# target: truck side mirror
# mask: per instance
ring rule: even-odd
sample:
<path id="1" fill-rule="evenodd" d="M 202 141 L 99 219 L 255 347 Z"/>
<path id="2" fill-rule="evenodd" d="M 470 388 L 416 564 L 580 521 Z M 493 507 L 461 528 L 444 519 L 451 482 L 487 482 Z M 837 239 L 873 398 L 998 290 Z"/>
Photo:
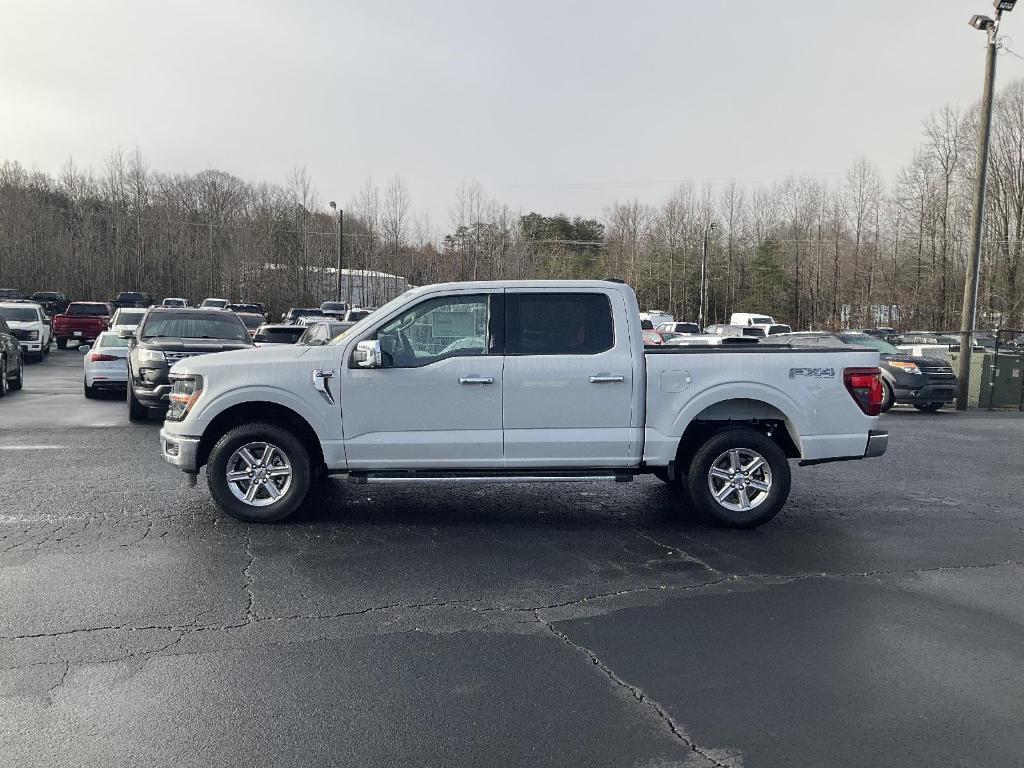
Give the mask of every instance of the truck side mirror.
<path id="1" fill-rule="evenodd" d="M 366 368 L 378 368 L 382 367 L 382 352 L 379 340 L 366 340 L 358 342 L 352 356 L 353 361 L 357 367 Z"/>

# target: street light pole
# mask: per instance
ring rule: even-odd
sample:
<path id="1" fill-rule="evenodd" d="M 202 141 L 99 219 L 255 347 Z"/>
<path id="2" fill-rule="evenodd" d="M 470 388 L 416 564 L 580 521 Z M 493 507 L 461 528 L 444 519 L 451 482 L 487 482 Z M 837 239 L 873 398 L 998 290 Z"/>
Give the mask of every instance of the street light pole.
<path id="1" fill-rule="evenodd" d="M 712 221 L 707 227 L 704 234 L 701 266 L 700 287 L 700 303 L 698 315 L 698 324 L 703 332 L 705 322 L 707 289 L 707 268 L 709 235 L 715 229 L 715 225 Z"/>
<path id="2" fill-rule="evenodd" d="M 337 209 L 336 201 L 331 201 L 329 204 L 332 210 L 338 210 L 336 246 L 336 290 L 335 301 L 341 302 L 342 263 L 342 243 L 344 234 L 343 219 L 343 209 Z"/>
<path id="3" fill-rule="evenodd" d="M 959 382 L 956 404 L 956 410 L 967 410 L 970 386 L 972 348 L 976 321 L 982 247 L 983 243 L 985 199 L 993 108 L 997 53 L 999 47 L 998 30 L 1003 12 L 1012 10 L 1017 0 L 995 0 L 995 19 L 975 14 L 970 21 L 971 26 L 987 34 L 987 54 L 976 165 L 975 184 L 971 226 L 972 244 L 967 263 L 961 318 L 959 364 L 958 378 Z"/>

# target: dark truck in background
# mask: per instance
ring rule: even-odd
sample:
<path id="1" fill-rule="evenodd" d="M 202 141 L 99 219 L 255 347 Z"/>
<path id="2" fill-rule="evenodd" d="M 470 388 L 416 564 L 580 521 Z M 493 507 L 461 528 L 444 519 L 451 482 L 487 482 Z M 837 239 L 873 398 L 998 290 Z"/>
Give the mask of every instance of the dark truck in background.
<path id="1" fill-rule="evenodd" d="M 147 293 L 134 291 L 123 291 L 118 294 L 116 298 L 109 303 L 114 310 L 122 308 L 147 308 L 153 305 L 153 300 L 151 295 Z"/>
<path id="2" fill-rule="evenodd" d="M 66 295 L 60 292 L 50 291 L 36 291 L 28 298 L 33 302 L 37 303 L 42 307 L 46 314 L 52 317 L 66 312 L 69 305 L 69 301 Z"/>

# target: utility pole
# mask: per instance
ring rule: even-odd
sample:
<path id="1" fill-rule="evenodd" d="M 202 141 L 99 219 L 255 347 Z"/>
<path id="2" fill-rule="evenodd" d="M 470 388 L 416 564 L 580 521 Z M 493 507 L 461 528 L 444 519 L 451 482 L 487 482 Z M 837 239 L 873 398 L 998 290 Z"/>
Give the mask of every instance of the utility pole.
<path id="1" fill-rule="evenodd" d="M 1017 0 L 995 0 L 995 19 L 980 15 L 973 16 L 969 22 L 971 26 L 987 33 L 987 54 L 976 168 L 976 175 L 971 228 L 972 244 L 967 263 L 961 319 L 958 383 L 956 410 L 967 410 L 969 400 L 972 350 L 975 327 L 980 273 L 981 253 L 983 242 L 985 200 L 993 107 L 997 52 L 999 48 L 998 29 L 1004 11 L 1012 11 Z"/>
<path id="2" fill-rule="evenodd" d="M 342 243 L 344 234 L 343 221 L 343 209 L 338 209 L 335 201 L 330 201 L 329 205 L 333 210 L 337 209 L 338 214 L 337 224 L 336 251 L 336 286 L 335 301 L 341 302 L 342 265 L 343 263 L 342 256 Z"/>
<path id="3" fill-rule="evenodd" d="M 698 324 L 702 332 L 705 325 L 707 290 L 707 274 L 708 244 L 710 233 L 715 230 L 715 225 L 712 221 L 707 227 L 704 234 L 701 266 L 700 285 L 700 302 L 698 316 Z"/>

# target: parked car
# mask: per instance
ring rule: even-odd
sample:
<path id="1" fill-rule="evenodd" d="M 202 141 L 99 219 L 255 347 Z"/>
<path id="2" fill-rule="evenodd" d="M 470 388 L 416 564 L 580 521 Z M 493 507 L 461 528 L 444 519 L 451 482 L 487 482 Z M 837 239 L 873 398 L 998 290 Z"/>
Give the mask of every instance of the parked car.
<path id="1" fill-rule="evenodd" d="M 766 326 L 777 325 L 773 317 L 761 314 L 738 312 L 732 312 L 728 325 L 737 326 L 749 326 L 762 325 Z"/>
<path id="2" fill-rule="evenodd" d="M 147 308 L 153 305 L 153 300 L 151 295 L 145 292 L 133 291 L 121 291 L 114 300 L 110 302 L 112 309 L 129 308 Z"/>
<path id="3" fill-rule="evenodd" d="M 176 308 L 185 308 L 191 306 L 188 299 L 179 297 L 168 297 L 161 302 L 161 306 Z"/>
<path id="4" fill-rule="evenodd" d="M 123 337 L 116 331 L 107 331 L 100 334 L 93 345 L 83 344 L 78 349 L 84 353 L 83 362 L 84 370 L 83 385 L 85 397 L 91 399 L 96 398 L 101 390 L 126 391 L 128 379 L 127 359 L 130 339 Z"/>
<path id="5" fill-rule="evenodd" d="M 257 314 L 263 316 L 265 322 L 269 317 L 265 307 L 262 303 L 229 303 L 226 308 L 239 314 Z"/>
<path id="6" fill-rule="evenodd" d="M 745 326 L 725 324 L 714 324 L 706 327 L 705 332 L 707 334 L 732 337 L 745 336 L 755 338 L 763 338 L 767 335 L 764 326 Z"/>
<path id="7" fill-rule="evenodd" d="M 296 342 L 297 345 L 312 346 L 322 346 L 346 331 L 355 324 L 343 321 L 327 321 L 309 324 L 304 332 Z"/>
<path id="8" fill-rule="evenodd" d="M 281 347 L 185 360 L 174 366 L 170 408 L 159 440 L 163 457 L 193 477 L 204 464 L 211 494 L 221 510 L 242 520 L 270 522 L 285 519 L 301 505 L 316 478 L 328 473 L 347 473 L 354 482 L 535 481 L 627 481 L 643 473 L 655 474 L 688 504 L 724 525 L 749 528 L 770 520 L 784 505 L 790 488 L 790 458 L 808 465 L 884 454 L 889 436 L 877 426 L 882 394 L 877 351 L 853 347 L 817 352 L 751 346 L 643 347 L 636 296 L 630 287 L 613 281 L 497 281 L 426 286 L 408 291 L 378 311 L 374 317 L 322 347 Z"/>
<path id="9" fill-rule="evenodd" d="M 0 300 L 7 301 L 27 299 L 27 295 L 23 292 L 17 289 L 9 288 L 0 288 Z"/>
<path id="10" fill-rule="evenodd" d="M 48 354 L 53 340 L 53 331 L 52 322 L 39 304 L 25 302 L 2 302 L 0 306 L 0 317 L 6 320 L 10 333 L 19 341 L 24 357 L 40 360 Z"/>
<path id="11" fill-rule="evenodd" d="M 349 308 L 349 305 L 345 302 L 326 301 L 321 303 L 319 309 L 322 314 L 342 319 Z"/>
<path id="12" fill-rule="evenodd" d="M 110 322 L 110 328 L 116 332 L 123 330 L 132 330 L 138 326 L 147 310 L 139 308 L 120 308 L 115 311 Z"/>
<path id="13" fill-rule="evenodd" d="M 221 298 L 206 298 L 201 304 L 201 308 L 208 309 L 226 309 L 230 303 L 227 299 Z"/>
<path id="14" fill-rule="evenodd" d="M 178 362 L 195 356 L 224 351 L 251 348 L 253 343 L 245 326 L 236 314 L 217 309 L 157 307 L 148 311 L 137 331 L 125 331 L 121 334 L 131 339 L 128 360 L 128 387 L 127 396 L 129 419 L 135 421 L 146 420 L 152 412 L 162 412 L 167 408 L 170 389 L 168 374 L 171 367 Z"/>
<path id="15" fill-rule="evenodd" d="M 258 329 L 265 324 L 266 319 L 264 315 L 257 313 L 236 312 L 236 314 L 245 326 L 251 337 L 255 336 Z"/>
<path id="16" fill-rule="evenodd" d="M 372 313 L 375 310 L 367 308 L 351 308 L 345 312 L 344 320 L 347 322 L 357 322 L 363 319 Z"/>
<path id="17" fill-rule="evenodd" d="M 57 314 L 61 314 L 65 312 L 69 303 L 66 295 L 60 292 L 46 291 L 38 291 L 31 294 L 30 300 L 40 305 L 46 314 L 52 317 Z"/>
<path id="18" fill-rule="evenodd" d="M 4 397 L 9 391 L 22 389 L 24 380 L 24 361 L 22 349 L 20 343 L 13 335 L 6 321 L 0 316 L 0 397 Z"/>
<path id="19" fill-rule="evenodd" d="M 655 330 L 674 333 L 685 334 L 702 334 L 700 326 L 696 323 L 688 322 L 667 322 L 658 325 Z"/>
<path id="20" fill-rule="evenodd" d="M 287 324 L 296 322 L 298 318 L 307 315 L 315 314 L 317 315 L 321 314 L 319 308 L 309 308 L 291 307 L 282 316 L 282 323 Z"/>
<path id="21" fill-rule="evenodd" d="M 922 412 L 935 412 L 956 399 L 958 388 L 957 378 L 949 362 L 944 359 L 918 355 L 912 355 L 880 338 L 860 332 L 843 331 L 835 334 L 828 332 L 802 332 L 771 337 L 770 343 L 788 343 L 795 346 L 836 347 L 842 344 L 877 350 L 880 355 L 879 365 L 882 376 L 882 412 L 888 411 L 896 404 L 911 405 Z"/>
<path id="22" fill-rule="evenodd" d="M 259 344 L 295 344 L 306 331 L 306 326 L 294 324 L 263 324 L 258 328 L 253 336 L 253 341 Z"/>
<path id="23" fill-rule="evenodd" d="M 53 329 L 58 349 L 64 350 L 69 340 L 92 342 L 101 334 L 108 329 L 112 314 L 112 310 L 109 304 L 101 302 L 71 302 L 65 314 L 55 316 L 53 320 Z"/>

